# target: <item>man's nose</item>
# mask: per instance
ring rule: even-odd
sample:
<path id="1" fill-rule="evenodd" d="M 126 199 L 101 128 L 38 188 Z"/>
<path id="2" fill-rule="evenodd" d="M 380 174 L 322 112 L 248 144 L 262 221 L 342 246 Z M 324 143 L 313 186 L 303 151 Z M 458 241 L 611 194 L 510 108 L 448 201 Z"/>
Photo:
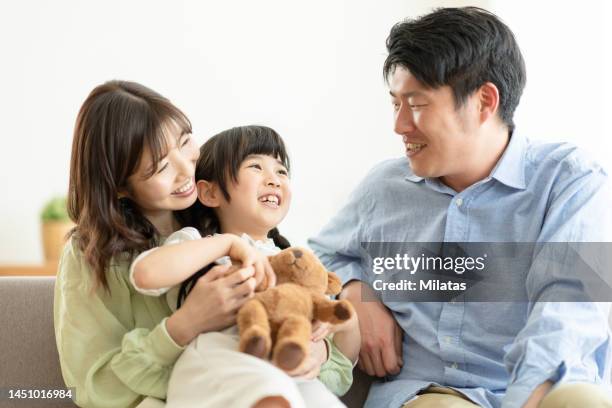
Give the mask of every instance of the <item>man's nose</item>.
<path id="1" fill-rule="evenodd" d="M 395 115 L 394 129 L 395 133 L 402 135 L 406 133 L 412 132 L 416 129 L 413 115 L 412 111 L 408 108 L 402 105 Z"/>

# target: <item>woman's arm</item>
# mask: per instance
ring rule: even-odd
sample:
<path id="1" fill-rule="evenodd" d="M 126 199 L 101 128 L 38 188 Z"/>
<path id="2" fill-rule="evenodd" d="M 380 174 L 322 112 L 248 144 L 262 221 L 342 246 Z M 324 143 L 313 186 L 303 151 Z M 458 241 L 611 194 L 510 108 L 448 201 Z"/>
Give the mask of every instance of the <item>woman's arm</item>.
<path id="1" fill-rule="evenodd" d="M 133 292 L 127 279 L 127 262 L 116 264 L 107 271 L 110 292 L 94 284 L 94 276 L 80 253 L 69 240 L 64 249 L 55 286 L 54 319 L 56 340 L 63 377 L 67 387 L 75 387 L 77 405 L 84 407 L 134 407 L 145 395 L 165 400 L 168 381 L 176 360 L 186 344 L 201 332 L 222 329 L 234 324 L 236 311 L 249 297 L 255 286 L 252 267 L 240 269 L 228 275 L 229 266 L 216 266 L 198 281 L 179 310 L 166 319 L 170 312 L 164 298 L 145 296 Z"/>
<path id="2" fill-rule="evenodd" d="M 356 363 L 359 355 L 361 343 L 361 339 L 357 314 L 355 313 L 352 318 L 338 327 L 333 337 L 333 341 L 341 353 L 345 356 L 354 364 Z"/>

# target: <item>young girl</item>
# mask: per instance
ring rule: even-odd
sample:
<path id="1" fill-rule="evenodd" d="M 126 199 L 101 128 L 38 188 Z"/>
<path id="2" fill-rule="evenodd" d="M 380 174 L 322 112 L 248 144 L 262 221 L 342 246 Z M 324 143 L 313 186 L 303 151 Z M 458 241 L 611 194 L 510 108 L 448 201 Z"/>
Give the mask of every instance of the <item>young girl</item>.
<path id="1" fill-rule="evenodd" d="M 132 264 L 130 275 L 132 283 L 142 293 L 156 295 L 165 293 L 171 307 L 176 307 L 189 288 L 197 287 L 199 280 L 208 279 L 214 282 L 231 279 L 235 287 L 217 300 L 220 308 L 236 308 L 252 297 L 254 288 L 265 277 L 273 282 L 274 276 L 266 257 L 290 246 L 276 228 L 288 211 L 291 199 L 288 169 L 289 161 L 282 139 L 271 128 L 250 126 L 227 130 L 213 137 L 202 146 L 196 170 L 198 201 L 183 216 L 185 222 L 198 228 L 185 228 L 171 235 L 164 246 L 141 254 Z M 219 407 L 281 406 L 343 406 L 316 380 L 295 382 L 277 368 L 264 361 L 238 351 L 238 336 L 236 325 L 219 332 L 212 331 L 229 326 L 233 322 L 218 322 L 216 327 L 197 337 L 178 360 L 169 383 L 167 407 L 187 407 L 194 406 Z M 311 358 L 300 371 L 288 374 L 308 379 L 316 376 L 337 394 L 344 394 L 351 385 L 353 363 L 357 358 L 360 339 L 356 320 L 344 324 L 331 341 L 313 343 Z M 240 261 L 242 268 L 230 276 L 223 276 L 227 269 L 218 268 L 214 276 L 204 270 L 193 274 L 210 263 L 227 264 L 230 258 Z M 319 375 L 319 365 L 326 360 Z"/>

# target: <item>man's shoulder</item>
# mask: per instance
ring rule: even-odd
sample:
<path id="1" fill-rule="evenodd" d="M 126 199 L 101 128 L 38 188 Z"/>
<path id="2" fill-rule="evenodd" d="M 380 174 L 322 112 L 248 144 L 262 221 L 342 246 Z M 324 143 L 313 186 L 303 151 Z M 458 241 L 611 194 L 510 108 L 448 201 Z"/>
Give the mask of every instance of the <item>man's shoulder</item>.
<path id="1" fill-rule="evenodd" d="M 546 179 L 550 182 L 551 178 L 558 182 L 569 181 L 586 176 L 590 174 L 607 177 L 605 170 L 594 160 L 588 152 L 571 143 L 565 142 L 556 142 L 530 141 L 527 147 L 525 156 L 526 162 L 525 161 L 526 176 L 529 181 L 534 181 Z"/>
<path id="2" fill-rule="evenodd" d="M 377 182 L 381 180 L 387 180 L 390 178 L 399 178 L 403 179 L 412 174 L 408 159 L 404 157 L 388 159 L 378 163 L 372 167 L 364 179 L 370 182 Z"/>

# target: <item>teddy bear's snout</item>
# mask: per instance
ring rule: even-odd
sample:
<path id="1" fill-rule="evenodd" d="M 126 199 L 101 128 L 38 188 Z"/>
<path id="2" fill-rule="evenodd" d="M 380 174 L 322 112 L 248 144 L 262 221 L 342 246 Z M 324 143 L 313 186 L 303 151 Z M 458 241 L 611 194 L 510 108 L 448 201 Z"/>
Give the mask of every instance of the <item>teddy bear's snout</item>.
<path id="1" fill-rule="evenodd" d="M 292 252 L 295 258 L 297 259 L 302 257 L 303 253 L 301 250 L 295 249 L 293 250 L 292 251 Z"/>

